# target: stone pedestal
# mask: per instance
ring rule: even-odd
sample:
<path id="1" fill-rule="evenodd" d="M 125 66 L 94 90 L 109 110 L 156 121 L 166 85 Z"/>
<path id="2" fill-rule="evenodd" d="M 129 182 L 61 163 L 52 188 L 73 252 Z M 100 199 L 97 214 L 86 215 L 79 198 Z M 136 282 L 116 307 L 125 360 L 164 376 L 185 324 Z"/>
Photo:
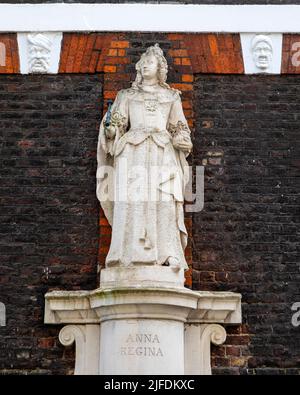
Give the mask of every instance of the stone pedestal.
<path id="1" fill-rule="evenodd" d="M 100 288 L 92 291 L 54 291 L 46 294 L 45 324 L 68 324 L 61 331 L 59 336 L 61 343 L 67 346 L 75 342 L 76 348 L 75 374 L 89 374 L 112 375 L 117 374 L 138 375 L 147 374 L 156 375 L 211 374 L 210 359 L 210 343 L 221 344 L 227 339 L 225 329 L 219 324 L 239 324 L 241 320 L 241 295 L 229 292 L 208 292 L 194 291 L 184 288 L 184 270 L 174 271 L 170 267 L 154 266 L 141 266 L 143 267 L 117 268 L 102 269 Z"/>
<path id="2" fill-rule="evenodd" d="M 184 323 L 173 320 L 155 319 L 125 319 L 119 320 L 113 319 L 103 323 L 101 327 L 100 360 L 100 374 L 120 374 L 118 375 L 126 374 L 141 375 L 145 374 L 158 375 L 162 373 L 167 374 L 176 374 L 180 375 L 184 374 Z"/>

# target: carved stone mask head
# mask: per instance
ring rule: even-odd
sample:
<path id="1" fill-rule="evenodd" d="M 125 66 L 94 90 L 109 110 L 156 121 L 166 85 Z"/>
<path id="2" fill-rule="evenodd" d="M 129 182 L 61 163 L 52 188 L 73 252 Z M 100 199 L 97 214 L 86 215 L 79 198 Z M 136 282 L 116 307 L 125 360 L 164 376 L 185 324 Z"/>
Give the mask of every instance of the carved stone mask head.
<path id="1" fill-rule="evenodd" d="M 252 41 L 252 45 L 251 46 L 252 50 L 253 60 L 257 68 L 264 69 L 265 69 L 269 68 L 273 55 L 273 51 L 272 42 L 270 38 L 264 35 L 256 35 Z"/>
<path id="2" fill-rule="evenodd" d="M 49 68 L 50 61 L 50 57 L 52 42 L 48 37 L 40 33 L 34 34 L 28 34 L 28 42 L 29 46 L 28 50 L 29 60 L 29 68 L 30 72 L 35 73 L 40 73 L 47 72 Z"/>

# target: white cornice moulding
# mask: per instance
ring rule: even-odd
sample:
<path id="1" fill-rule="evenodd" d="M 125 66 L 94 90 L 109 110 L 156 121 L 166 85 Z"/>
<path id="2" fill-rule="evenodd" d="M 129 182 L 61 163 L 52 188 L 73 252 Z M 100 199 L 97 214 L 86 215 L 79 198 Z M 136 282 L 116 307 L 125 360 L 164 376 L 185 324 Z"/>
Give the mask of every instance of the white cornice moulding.
<path id="1" fill-rule="evenodd" d="M 213 32 L 250 33 L 260 31 L 267 33 L 295 33 L 300 32 L 300 5 L 199 5 L 165 4 L 69 4 L 56 3 L 52 4 L 0 4 L 0 32 L 35 32 L 102 31 L 185 32 Z"/>

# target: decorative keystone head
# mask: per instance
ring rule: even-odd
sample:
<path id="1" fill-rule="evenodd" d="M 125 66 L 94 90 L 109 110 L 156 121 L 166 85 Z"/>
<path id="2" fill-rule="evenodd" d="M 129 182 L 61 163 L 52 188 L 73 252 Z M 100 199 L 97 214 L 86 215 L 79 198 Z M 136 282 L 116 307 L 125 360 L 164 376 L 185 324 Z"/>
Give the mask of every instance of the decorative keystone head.
<path id="1" fill-rule="evenodd" d="M 254 63 L 255 63 L 256 67 L 265 71 L 269 68 L 272 61 L 273 55 L 273 47 L 271 39 L 268 36 L 264 35 L 256 35 L 253 39 L 251 45 L 252 54 Z"/>
<path id="2" fill-rule="evenodd" d="M 29 73 L 45 73 L 48 71 L 50 64 L 50 57 L 52 45 L 52 40 L 48 38 L 45 34 L 41 33 L 35 33 L 31 34 L 28 34 L 28 51 Z"/>

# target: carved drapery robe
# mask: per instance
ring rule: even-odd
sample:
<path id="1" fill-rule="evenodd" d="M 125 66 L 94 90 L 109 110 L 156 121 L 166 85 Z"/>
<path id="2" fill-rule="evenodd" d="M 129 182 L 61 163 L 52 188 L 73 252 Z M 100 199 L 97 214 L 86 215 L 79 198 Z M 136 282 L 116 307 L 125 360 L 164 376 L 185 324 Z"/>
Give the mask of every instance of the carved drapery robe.
<path id="1" fill-rule="evenodd" d="M 140 88 L 132 88 L 123 90 L 119 92 L 112 107 L 111 118 L 111 125 L 116 126 L 116 135 L 110 139 L 106 136 L 104 124 L 107 114 L 103 118 L 100 126 L 97 156 L 98 165 L 97 174 L 97 195 L 108 221 L 112 226 L 112 236 L 110 248 L 106 260 L 106 266 L 116 266 L 166 264 L 169 258 L 175 259 L 180 267 L 187 268 L 184 252 L 187 242 L 187 233 L 184 221 L 184 190 L 188 180 L 188 166 L 186 158 L 189 152 L 183 152 L 174 148 L 173 143 L 176 139 L 184 139 L 190 142 L 190 132 L 182 108 L 181 100 L 178 92 L 170 89 L 160 87 L 154 92 L 147 92 Z M 136 184 L 144 199 L 120 199 L 124 188 L 128 190 Z M 114 170 L 114 177 L 109 177 L 104 181 L 102 166 L 112 166 Z M 107 198 L 103 191 L 104 187 L 112 191 L 113 199 Z M 145 169 L 137 184 L 136 170 L 140 170 Z M 161 171 L 160 176 L 151 178 L 150 174 L 154 174 L 153 169 Z M 157 195 L 153 200 L 153 189 Z M 128 177 L 127 171 L 133 173 Z"/>

